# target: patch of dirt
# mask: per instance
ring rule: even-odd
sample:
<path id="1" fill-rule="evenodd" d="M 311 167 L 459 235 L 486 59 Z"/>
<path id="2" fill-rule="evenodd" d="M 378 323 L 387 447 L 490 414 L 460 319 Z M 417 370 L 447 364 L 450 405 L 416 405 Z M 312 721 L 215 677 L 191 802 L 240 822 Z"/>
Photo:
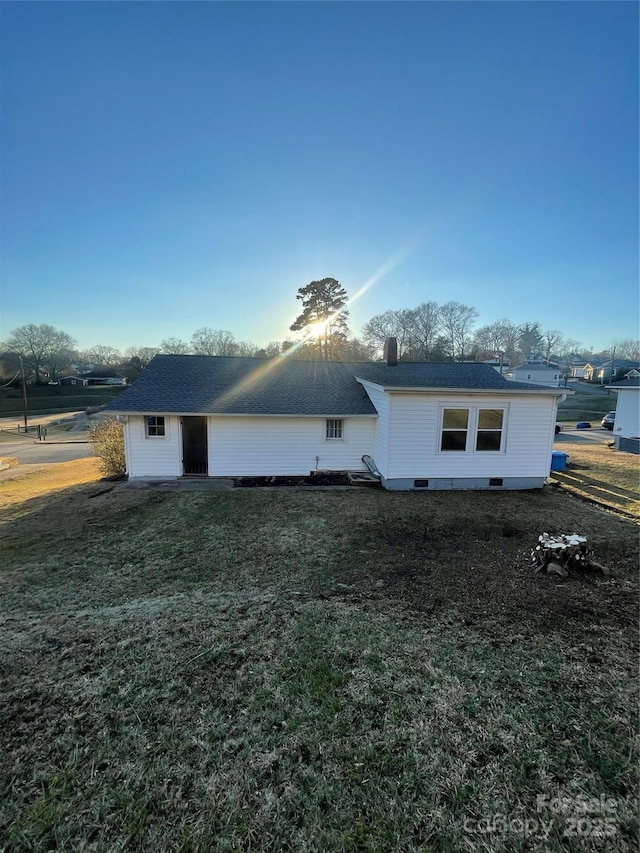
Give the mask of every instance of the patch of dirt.
<path id="1" fill-rule="evenodd" d="M 306 477 L 286 477 L 282 476 L 260 477 L 239 477 L 234 479 L 234 486 L 239 487 L 281 487 L 318 486 L 346 486 L 350 485 L 346 472 L 315 472 Z"/>
<path id="2" fill-rule="evenodd" d="M 571 572 L 566 581 L 545 573 L 534 573 L 529 551 L 536 541 L 532 534 L 530 547 L 522 548 L 528 537 L 527 525 L 498 520 L 485 526 L 460 518 L 454 523 L 408 525 L 396 518 L 376 523 L 369 531 L 369 542 L 376 559 L 368 562 L 369 573 L 356 569 L 340 573 L 337 594 L 373 603 L 391 599 L 415 611 L 434 614 L 450 610 L 455 612 L 468 624 L 492 624 L 513 633 L 561 633 L 574 639 L 595 640 L 604 631 L 635 631 L 638 615 L 637 552 L 628 545 L 613 545 L 604 553 L 595 552 L 595 559 L 611 568 L 614 575 L 605 577 L 595 571 Z"/>

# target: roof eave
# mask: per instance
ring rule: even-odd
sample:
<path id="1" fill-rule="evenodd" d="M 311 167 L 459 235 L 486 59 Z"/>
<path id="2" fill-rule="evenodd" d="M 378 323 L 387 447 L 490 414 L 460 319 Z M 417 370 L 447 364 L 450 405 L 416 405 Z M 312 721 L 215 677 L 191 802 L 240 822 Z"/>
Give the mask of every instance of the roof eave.
<path id="1" fill-rule="evenodd" d="M 571 395 L 575 393 L 574 391 L 562 388 L 553 388 L 537 387 L 532 384 L 531 389 L 511 388 L 494 388 L 490 387 L 484 388 L 425 386 L 416 387 L 394 386 L 380 386 L 385 392 L 418 393 L 453 393 L 476 394 L 499 394 L 512 395 L 516 394 L 527 395 L 552 395 L 556 396 Z"/>
<path id="2" fill-rule="evenodd" d="M 378 412 L 364 413 L 350 413 L 342 411 L 313 413 L 299 413 L 289 412 L 273 413 L 251 412 L 208 412 L 186 411 L 171 411 L 163 407 L 134 410 L 126 409 L 111 409 L 107 410 L 109 414 L 120 415 L 131 415 L 144 416 L 161 414 L 166 416 L 185 417 L 269 417 L 321 418 L 378 418 Z"/>

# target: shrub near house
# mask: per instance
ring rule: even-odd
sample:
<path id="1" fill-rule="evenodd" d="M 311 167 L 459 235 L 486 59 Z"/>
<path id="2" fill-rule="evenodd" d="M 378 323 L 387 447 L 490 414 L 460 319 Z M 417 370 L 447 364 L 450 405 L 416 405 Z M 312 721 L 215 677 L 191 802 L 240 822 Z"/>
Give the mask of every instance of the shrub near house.
<path id="1" fill-rule="evenodd" d="M 117 420 L 112 418 L 99 422 L 95 422 L 90 425 L 88 434 L 91 447 L 94 452 L 100 459 L 100 465 L 102 472 L 105 476 L 116 476 L 125 473 L 126 469 L 124 443 L 123 427 Z"/>

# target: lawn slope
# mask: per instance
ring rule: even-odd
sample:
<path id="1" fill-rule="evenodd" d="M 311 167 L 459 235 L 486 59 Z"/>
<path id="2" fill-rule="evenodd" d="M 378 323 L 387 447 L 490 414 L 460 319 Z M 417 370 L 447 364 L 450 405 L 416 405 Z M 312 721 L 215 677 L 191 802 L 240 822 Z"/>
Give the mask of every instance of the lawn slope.
<path id="1" fill-rule="evenodd" d="M 260 491 L 161 493 L 114 489 L 101 495 L 93 484 L 6 507 L 0 527 L 1 658 L 3 663 L 0 775 L 7 782 L 0 798 L 0 848 L 34 850 L 69 849 L 179 851 L 583 850 L 596 848 L 593 833 L 608 831 L 607 850 L 626 851 L 635 846 L 635 671 L 637 527 L 551 490 L 515 494 Z M 585 533 L 613 575 L 560 580 L 529 570 L 529 550 L 541 530 Z M 574 833 L 576 797 L 609 799 L 609 813 L 587 813 L 589 837 Z M 537 807 L 537 796 L 567 797 L 568 813 Z"/>

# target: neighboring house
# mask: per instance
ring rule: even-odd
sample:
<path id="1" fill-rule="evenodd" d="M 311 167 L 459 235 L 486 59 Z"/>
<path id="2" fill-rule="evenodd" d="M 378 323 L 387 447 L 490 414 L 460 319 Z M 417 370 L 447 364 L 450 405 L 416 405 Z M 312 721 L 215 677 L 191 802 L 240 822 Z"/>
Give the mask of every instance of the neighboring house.
<path id="1" fill-rule="evenodd" d="M 510 366 L 508 361 L 504 361 L 500 362 L 499 358 L 492 358 L 488 359 L 484 359 L 482 362 L 483 364 L 487 364 L 494 368 L 500 375 L 505 375 L 508 370 Z"/>
<path id="2" fill-rule="evenodd" d="M 111 371 L 97 369 L 83 374 L 89 385 L 117 385 L 119 386 L 128 384 L 126 378 L 121 375 Z"/>
<path id="3" fill-rule="evenodd" d="M 87 379 L 83 377 L 77 376 L 68 376 L 60 379 L 59 381 L 59 385 L 64 386 L 77 386 L 81 387 L 86 386 L 89 384 Z"/>
<path id="4" fill-rule="evenodd" d="M 363 456 L 371 456 L 380 474 L 382 485 L 389 489 L 532 488 L 542 486 L 549 473 L 558 398 L 564 399 L 565 391 L 506 381 L 490 365 L 446 363 L 350 363 L 212 356 L 156 355 L 134 384 L 107 407 L 124 423 L 127 470 L 131 479 L 164 479 L 192 475 L 219 477 L 258 476 L 308 476 L 311 471 L 365 471 Z"/>
<path id="5" fill-rule="evenodd" d="M 585 378 L 585 370 L 587 366 L 587 362 L 576 364 L 572 364 L 570 367 L 570 373 L 572 378 L 583 379 Z"/>
<path id="6" fill-rule="evenodd" d="M 563 372 L 569 373 L 572 378 L 584 379 L 584 369 L 588 362 L 585 358 L 578 353 L 570 353 L 561 359 L 559 363 L 562 364 Z"/>
<path id="7" fill-rule="evenodd" d="M 592 364 L 586 364 L 584 371 L 584 379 L 588 381 L 599 382 L 603 384 L 606 382 L 611 382 L 626 375 L 631 370 L 636 369 L 640 369 L 640 362 L 629 359 L 611 359 L 606 361 Z"/>
<path id="8" fill-rule="evenodd" d="M 562 375 L 561 370 L 557 367 L 550 367 L 543 364 L 531 362 L 512 368 L 505 372 L 506 378 L 513 381 L 528 383 L 544 386 L 558 386 L 562 379 Z"/>
<path id="9" fill-rule="evenodd" d="M 615 445 L 621 450 L 625 450 L 635 453 L 640 453 L 640 376 L 632 376 L 621 382 L 605 386 L 611 390 L 617 392 L 617 403 L 613 434 Z"/>

